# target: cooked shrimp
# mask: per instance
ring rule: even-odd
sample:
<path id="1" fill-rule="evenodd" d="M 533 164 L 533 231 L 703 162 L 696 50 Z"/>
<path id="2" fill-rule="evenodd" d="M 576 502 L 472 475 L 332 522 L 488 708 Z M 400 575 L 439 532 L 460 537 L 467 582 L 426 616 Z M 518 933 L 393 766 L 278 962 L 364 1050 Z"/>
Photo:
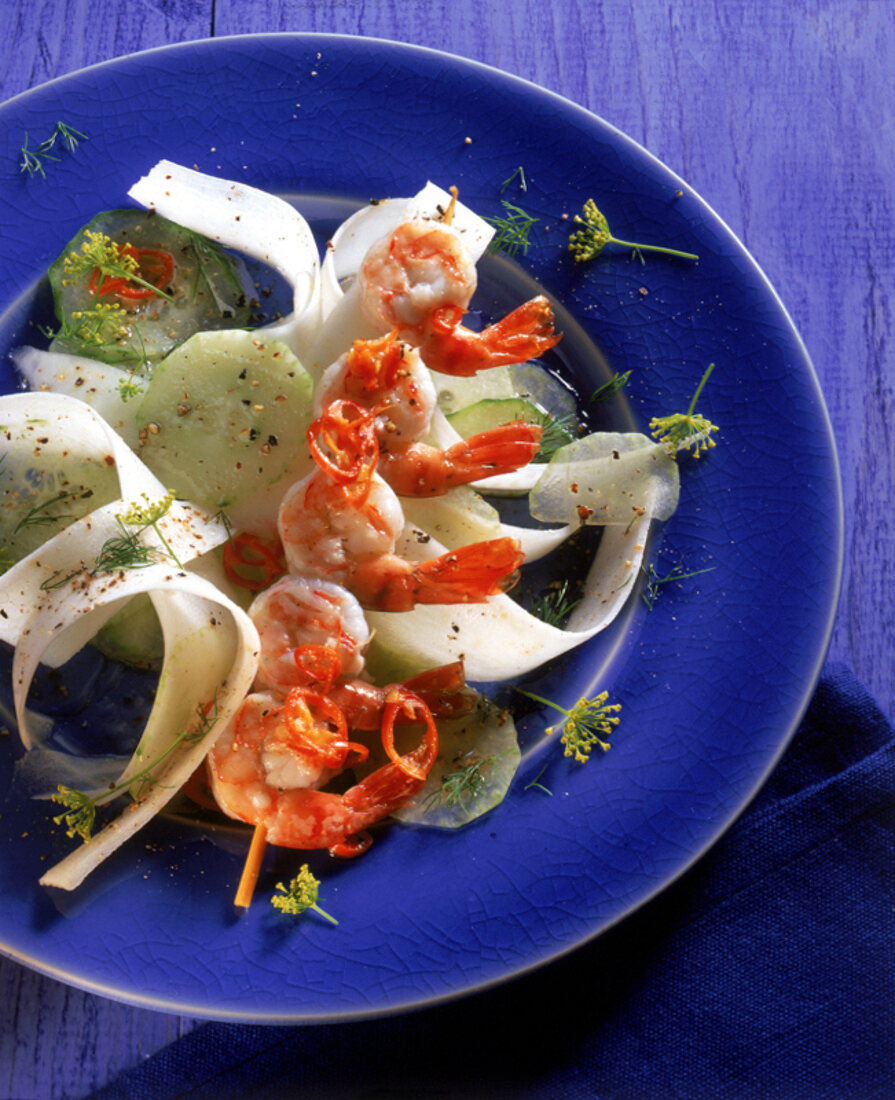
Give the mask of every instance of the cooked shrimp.
<path id="1" fill-rule="evenodd" d="M 226 735 L 215 745 L 209 757 L 212 786 L 219 807 L 230 816 L 265 829 L 267 842 L 297 849 L 327 848 L 332 855 L 353 856 L 365 851 L 372 841 L 365 830 L 408 802 L 422 787 L 438 753 L 438 738 L 434 721 L 426 705 L 411 693 L 395 691 L 387 704 L 382 722 L 382 741 L 390 761 L 342 794 L 322 792 L 304 781 L 301 765 L 306 753 L 300 740 L 304 732 L 284 717 L 286 706 L 272 707 L 259 696 L 248 697 L 231 736 Z M 394 748 L 394 724 L 402 710 L 426 727 L 418 748 L 399 757 Z M 292 757 L 300 761 L 296 768 Z"/>
<path id="2" fill-rule="evenodd" d="M 320 660 L 319 650 L 324 649 L 331 655 L 336 674 L 328 677 L 331 683 L 338 676 L 355 677 L 363 670 L 364 653 L 371 636 L 364 614 L 356 598 L 343 587 L 330 581 L 288 574 L 255 598 L 248 612 L 259 633 L 261 652 L 255 683 L 256 690 L 272 689 L 284 695 L 293 687 L 308 685 L 311 678 L 309 667 Z M 326 674 L 318 673 L 317 680 L 324 688 L 328 687 Z"/>
<path id="3" fill-rule="evenodd" d="M 337 707 L 320 694 L 297 688 L 284 701 L 269 693 L 253 693 L 247 696 L 230 729 L 226 729 L 210 751 L 208 758 L 212 792 L 218 805 L 229 815 L 251 821 L 251 815 L 268 812 L 276 789 L 319 788 L 342 771 L 350 760 L 357 763 L 367 755 L 368 749 L 349 743 L 344 719 Z"/>
<path id="4" fill-rule="evenodd" d="M 419 438 L 429 430 L 437 398 L 435 387 L 428 371 L 421 361 L 419 352 L 391 333 L 378 339 L 355 341 L 351 349 L 324 372 L 316 391 L 315 408 L 318 417 L 335 399 L 349 398 L 373 414 L 379 438 L 393 438 L 403 442 Z"/>
<path id="5" fill-rule="evenodd" d="M 401 223 L 392 234 L 373 245 L 364 257 L 359 274 L 359 289 L 361 309 L 366 322 L 383 333 L 396 329 L 413 335 L 436 308 L 447 306 L 458 307 L 462 312 L 467 308 L 477 286 L 476 266 L 456 231 L 446 224 L 422 220 L 412 220 Z"/>
<path id="6" fill-rule="evenodd" d="M 545 353 L 561 339 L 554 331 L 553 310 L 544 295 L 535 297 L 479 333 L 460 324 L 476 288 L 476 268 L 457 233 L 447 225 L 421 221 L 403 222 L 390 236 L 372 246 L 361 265 L 358 281 L 360 305 L 365 321 L 380 333 L 395 331 L 403 339 L 419 348 L 424 362 L 431 369 L 452 375 L 471 376 L 483 369 L 527 361 Z"/>
<path id="7" fill-rule="evenodd" d="M 380 451 L 378 468 L 391 487 L 401 496 L 433 496 L 445 494 L 455 487 L 492 476 L 515 471 L 531 462 L 539 448 L 542 431 L 540 426 L 517 420 L 472 436 L 446 449 L 430 446 L 420 442 L 389 444 Z"/>
<path id="8" fill-rule="evenodd" d="M 478 603 L 511 587 L 523 557 L 514 539 L 501 538 L 464 547 L 428 561 L 411 563 L 393 553 L 405 522 L 397 495 L 376 472 L 378 449 L 370 416 L 354 403 L 344 399 L 333 404 L 308 430 L 309 443 L 318 468 L 288 491 L 281 504 L 278 525 L 290 571 L 334 580 L 355 594 L 363 607 L 395 611 L 410 610 L 419 603 Z"/>
<path id="9" fill-rule="evenodd" d="M 330 581 L 287 575 L 254 600 L 248 612 L 258 630 L 261 643 L 259 668 L 255 682 L 255 692 L 269 690 L 284 697 L 295 687 L 313 688 L 323 693 L 339 708 L 349 729 L 378 730 L 387 698 L 395 687 L 411 690 L 426 702 L 433 714 L 453 718 L 469 712 L 475 704 L 476 694 L 467 688 L 462 660 L 420 673 L 405 682 L 378 686 L 362 678 L 365 650 L 371 635 L 359 602 L 348 590 Z"/>

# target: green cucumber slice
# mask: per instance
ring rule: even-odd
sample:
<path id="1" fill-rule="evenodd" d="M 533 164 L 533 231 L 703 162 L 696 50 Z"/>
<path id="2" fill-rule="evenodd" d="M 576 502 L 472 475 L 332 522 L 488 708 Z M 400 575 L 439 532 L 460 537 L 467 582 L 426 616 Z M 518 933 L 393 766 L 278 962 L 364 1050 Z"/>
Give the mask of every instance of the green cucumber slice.
<path id="1" fill-rule="evenodd" d="M 312 418 L 312 380 L 293 353 L 280 341 L 265 342 L 259 334 L 235 330 L 195 334 L 156 367 L 137 413 L 140 457 L 162 482 L 178 496 L 214 511 L 237 503 L 279 481 L 306 451 L 305 432 Z"/>
<path id="2" fill-rule="evenodd" d="M 26 556 L 76 520 L 120 497 L 119 481 L 115 464 L 95 455 L 96 448 L 63 425 L 51 426 L 36 419 L 15 427 L 4 426 L 0 448 L 0 572 Z"/>
<path id="3" fill-rule="evenodd" d="M 161 668 L 164 652 L 164 638 L 159 620 L 149 596 L 145 593 L 135 596 L 102 627 L 90 643 L 106 656 L 132 667 L 154 669 Z"/>
<path id="4" fill-rule="evenodd" d="M 121 209 L 100 213 L 71 240 L 48 271 L 60 328 L 50 348 L 91 357 L 110 364 L 128 364 L 144 371 L 196 332 L 244 327 L 250 323 L 249 282 L 242 264 L 211 241 L 160 216 L 144 211 Z M 166 251 L 174 260 L 174 272 L 166 291 L 173 298 L 172 302 L 157 294 L 147 300 L 127 303 L 115 295 L 94 294 L 89 287 L 90 274 L 74 278 L 65 272 L 65 260 L 73 254 L 80 255 L 89 234 L 103 234 L 119 246 Z M 100 306 L 109 319 L 102 321 L 96 311 Z"/>
<path id="5" fill-rule="evenodd" d="M 558 420 L 577 422 L 578 413 L 576 399 L 574 393 L 554 375 L 536 362 L 529 362 L 508 368 L 517 394 L 522 397 L 526 398 Z"/>

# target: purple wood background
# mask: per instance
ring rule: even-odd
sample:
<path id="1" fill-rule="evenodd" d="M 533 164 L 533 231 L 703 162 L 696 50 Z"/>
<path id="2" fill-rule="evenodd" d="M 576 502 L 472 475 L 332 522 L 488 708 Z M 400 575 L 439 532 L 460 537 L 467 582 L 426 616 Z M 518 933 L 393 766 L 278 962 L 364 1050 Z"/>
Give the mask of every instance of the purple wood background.
<path id="1" fill-rule="evenodd" d="M 169 42 L 252 32 L 319 31 L 387 38 L 438 48 L 488 63 L 556 91 L 597 113 L 644 145 L 688 181 L 728 223 L 762 265 L 793 317 L 816 365 L 838 441 L 845 497 L 846 565 L 831 656 L 849 662 L 891 716 L 895 711 L 895 640 L 893 492 L 893 334 L 890 289 L 895 283 L 895 90 L 895 2 L 885 0 L 497 0 L 219 0 L 0 0 L 0 100 L 84 65 Z M 133 1008 L 71 989 L 0 958 L 0 1097 L 34 1100 L 80 1097 L 191 1028 L 195 1021 Z"/>

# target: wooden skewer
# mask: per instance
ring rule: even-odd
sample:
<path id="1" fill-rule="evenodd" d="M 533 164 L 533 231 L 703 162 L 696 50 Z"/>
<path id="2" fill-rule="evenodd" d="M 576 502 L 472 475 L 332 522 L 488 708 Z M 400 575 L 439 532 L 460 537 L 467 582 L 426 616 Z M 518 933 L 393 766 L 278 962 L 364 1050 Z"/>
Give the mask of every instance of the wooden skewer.
<path id="1" fill-rule="evenodd" d="M 442 223 L 449 226 L 452 224 L 458 199 L 458 187 L 452 186 L 448 189 L 452 197 L 448 206 L 442 214 L 441 219 Z"/>
<path id="2" fill-rule="evenodd" d="M 246 908 L 250 906 L 266 848 L 267 842 L 266 830 L 263 825 L 257 824 L 254 830 L 252 840 L 235 897 L 234 903 L 237 907 Z"/>

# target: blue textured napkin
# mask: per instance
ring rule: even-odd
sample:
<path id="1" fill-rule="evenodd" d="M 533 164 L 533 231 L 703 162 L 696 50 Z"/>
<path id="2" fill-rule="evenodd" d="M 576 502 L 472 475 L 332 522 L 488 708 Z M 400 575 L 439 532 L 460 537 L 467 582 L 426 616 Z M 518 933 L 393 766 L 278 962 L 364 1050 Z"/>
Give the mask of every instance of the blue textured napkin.
<path id="1" fill-rule="evenodd" d="M 891 1100 L 895 1095 L 895 977 L 892 928 L 895 911 L 895 733 L 856 678 L 841 665 L 827 668 L 798 734 L 764 790 L 712 851 L 674 885 L 619 926 L 563 960 L 500 988 L 426 1011 L 359 1023 L 301 1028 L 205 1024 L 96 1094 L 93 1100 L 292 1100 L 335 1100 L 551 1098 L 601 1100 Z"/>

